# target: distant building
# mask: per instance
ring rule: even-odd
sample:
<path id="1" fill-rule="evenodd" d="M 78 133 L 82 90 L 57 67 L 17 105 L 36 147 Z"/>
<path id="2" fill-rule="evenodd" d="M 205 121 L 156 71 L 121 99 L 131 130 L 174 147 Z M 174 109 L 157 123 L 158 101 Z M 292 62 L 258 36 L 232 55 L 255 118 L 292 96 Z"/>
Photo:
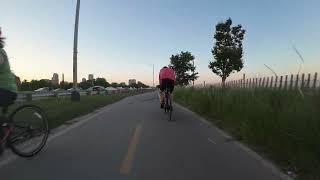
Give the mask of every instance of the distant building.
<path id="1" fill-rule="evenodd" d="M 136 79 L 129 79 L 129 83 L 128 81 L 129 86 L 133 84 L 136 84 Z"/>
<path id="2" fill-rule="evenodd" d="M 57 85 L 59 84 L 59 75 L 56 73 L 54 73 L 52 79 L 52 84 Z"/>
<path id="3" fill-rule="evenodd" d="M 62 82 L 64 82 L 64 73 L 62 73 Z"/>
<path id="4" fill-rule="evenodd" d="M 94 75 L 93 74 L 89 74 L 88 76 L 88 80 L 93 80 L 94 79 Z"/>
<path id="5" fill-rule="evenodd" d="M 86 79 L 84 78 L 82 78 L 82 82 L 86 82 Z"/>

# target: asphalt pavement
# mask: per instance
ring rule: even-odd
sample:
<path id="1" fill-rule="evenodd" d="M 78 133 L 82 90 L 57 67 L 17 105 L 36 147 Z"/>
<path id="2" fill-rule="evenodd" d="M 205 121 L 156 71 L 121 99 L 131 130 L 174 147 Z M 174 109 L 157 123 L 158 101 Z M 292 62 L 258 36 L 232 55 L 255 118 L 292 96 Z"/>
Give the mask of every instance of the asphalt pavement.
<path id="1" fill-rule="evenodd" d="M 86 116 L 80 121 L 55 132 L 42 153 L 35 157 L 30 159 L 16 158 L 16 156 L 8 153 L 0 161 L 0 179 L 8 180 L 84 180 L 203 180 L 280 180 L 280 175 L 274 167 L 267 166 L 264 161 L 241 146 L 230 137 L 226 136 L 214 127 L 210 126 L 193 113 L 175 104 L 173 114 L 174 122 L 168 122 L 168 116 L 160 108 L 156 93 L 152 92 L 127 98 L 114 104 L 104 107 L 97 112 Z"/>

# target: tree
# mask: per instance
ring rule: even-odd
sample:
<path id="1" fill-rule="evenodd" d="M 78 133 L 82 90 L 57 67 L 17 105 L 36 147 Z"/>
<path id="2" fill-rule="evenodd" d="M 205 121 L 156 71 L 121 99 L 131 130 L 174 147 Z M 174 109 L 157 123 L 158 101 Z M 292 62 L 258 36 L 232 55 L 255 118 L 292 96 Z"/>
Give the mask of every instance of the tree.
<path id="1" fill-rule="evenodd" d="M 209 67 L 212 71 L 212 72 L 216 74 L 222 78 L 222 85 L 224 86 L 227 78 L 230 74 L 235 72 L 235 71 L 239 72 L 243 67 L 243 59 L 242 61 L 243 51 L 242 42 L 244 38 L 245 31 L 240 24 L 232 27 L 232 22 L 231 17 L 224 22 L 221 22 L 216 25 L 216 31 L 214 37 L 216 41 L 213 50 L 212 48 L 212 52 L 214 60 L 209 63 Z"/>
<path id="2" fill-rule="evenodd" d="M 120 86 L 117 84 L 119 83 L 114 82 L 113 83 L 112 81 L 111 86 L 115 88 Z"/>
<path id="3" fill-rule="evenodd" d="M 111 85 L 105 80 L 107 79 L 104 78 L 98 78 L 96 79 L 95 80 L 95 85 L 100 86 L 107 87 Z"/>
<path id="4" fill-rule="evenodd" d="M 121 82 L 119 85 L 120 87 L 125 88 L 128 86 L 124 83 L 126 82 Z"/>
<path id="5" fill-rule="evenodd" d="M 92 84 L 90 80 L 86 80 L 88 81 L 81 82 L 79 83 L 79 87 L 83 89 L 87 89 L 93 86 L 92 85 Z"/>
<path id="6" fill-rule="evenodd" d="M 192 81 L 196 80 L 198 77 L 198 72 L 195 72 L 196 67 L 194 66 L 193 62 L 195 58 L 189 51 L 184 52 L 182 50 L 180 54 L 172 55 L 170 59 L 170 67 L 171 67 L 175 70 L 177 78 L 176 83 L 176 84 L 181 85 L 187 85 Z"/>

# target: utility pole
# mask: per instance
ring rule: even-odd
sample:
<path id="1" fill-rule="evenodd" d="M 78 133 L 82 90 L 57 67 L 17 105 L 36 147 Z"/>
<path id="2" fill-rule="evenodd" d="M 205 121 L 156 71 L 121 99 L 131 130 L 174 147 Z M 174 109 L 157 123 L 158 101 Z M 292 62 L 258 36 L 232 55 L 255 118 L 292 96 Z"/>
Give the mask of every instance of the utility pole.
<path id="1" fill-rule="evenodd" d="M 74 34 L 74 39 L 73 56 L 73 91 L 71 97 L 72 100 L 75 101 L 79 101 L 80 99 L 80 95 L 78 91 L 77 93 L 77 57 L 78 49 L 77 51 L 78 41 L 78 30 L 79 18 L 80 4 L 80 0 L 77 0 L 76 11 L 75 23 Z"/>
<path id="2" fill-rule="evenodd" d="M 153 66 L 153 87 L 155 87 L 154 80 L 154 63 Z"/>
<path id="3" fill-rule="evenodd" d="M 193 61 L 193 79 L 194 77 L 194 69 L 195 71 L 194 66 L 194 58 Z M 193 87 L 194 85 L 194 78 L 193 80 Z"/>

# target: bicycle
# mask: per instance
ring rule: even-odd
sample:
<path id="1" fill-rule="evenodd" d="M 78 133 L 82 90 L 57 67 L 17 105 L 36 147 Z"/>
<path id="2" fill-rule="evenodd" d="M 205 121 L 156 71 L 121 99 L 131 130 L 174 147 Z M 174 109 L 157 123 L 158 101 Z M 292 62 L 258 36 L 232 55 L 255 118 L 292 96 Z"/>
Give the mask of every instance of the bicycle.
<path id="1" fill-rule="evenodd" d="M 172 101 L 169 90 L 170 89 L 166 88 L 165 93 L 165 102 L 164 107 L 165 113 L 169 112 L 169 120 L 167 121 L 172 121 L 172 113 L 173 109 L 172 105 Z"/>
<path id="2" fill-rule="evenodd" d="M 31 157 L 36 155 L 42 150 L 45 145 L 49 135 L 49 127 L 46 115 L 42 109 L 36 106 L 32 105 L 23 105 L 14 110 L 8 117 L 8 107 L 2 107 L 2 114 L 4 119 L 0 123 L 0 128 L 2 128 L 3 135 L 0 141 L 0 146 L 5 146 L 9 148 L 16 154 L 22 157 Z M 35 142 L 39 141 L 39 143 Z"/>

